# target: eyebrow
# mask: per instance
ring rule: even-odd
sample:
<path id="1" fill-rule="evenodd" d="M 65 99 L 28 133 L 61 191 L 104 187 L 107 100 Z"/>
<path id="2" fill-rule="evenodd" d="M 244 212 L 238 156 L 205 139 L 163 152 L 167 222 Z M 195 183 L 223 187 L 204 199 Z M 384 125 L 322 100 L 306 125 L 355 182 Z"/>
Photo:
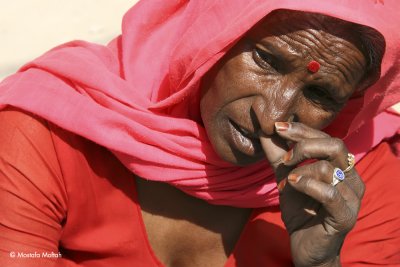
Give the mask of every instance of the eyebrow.
<path id="1" fill-rule="evenodd" d="M 280 43 L 284 43 L 286 45 L 276 45 L 276 43 L 271 41 L 262 39 L 259 42 L 262 46 L 266 48 L 276 55 L 278 57 L 282 58 L 285 53 L 286 55 L 288 51 L 292 53 L 289 56 L 289 58 L 285 55 L 285 59 L 289 59 L 291 62 L 291 58 L 299 57 L 303 55 L 301 52 L 286 42 L 283 42 L 279 37 L 275 36 L 274 35 L 274 39 L 278 40 Z"/>
<path id="2" fill-rule="evenodd" d="M 285 71 L 285 72 L 291 69 L 293 65 L 291 63 L 297 60 L 302 54 L 296 49 L 291 46 L 285 42 L 279 41 L 278 43 L 272 40 L 258 40 L 255 46 L 269 54 L 278 61 L 277 65 Z M 285 43 L 284 46 L 280 44 Z"/>

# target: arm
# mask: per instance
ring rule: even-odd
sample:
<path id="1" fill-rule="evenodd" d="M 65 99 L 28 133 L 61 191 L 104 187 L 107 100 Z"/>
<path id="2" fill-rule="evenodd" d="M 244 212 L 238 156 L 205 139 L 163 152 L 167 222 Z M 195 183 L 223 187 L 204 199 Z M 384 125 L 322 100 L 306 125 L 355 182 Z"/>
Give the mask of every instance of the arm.
<path id="1" fill-rule="evenodd" d="M 61 172 L 54 149 L 50 133 L 45 122 L 12 108 L 0 112 L 0 236 L 0 266 L 52 266 L 58 259 L 54 257 L 43 257 L 42 252 L 53 252 L 58 254 L 58 244 L 62 231 L 62 222 L 66 218 L 67 198 Z"/>

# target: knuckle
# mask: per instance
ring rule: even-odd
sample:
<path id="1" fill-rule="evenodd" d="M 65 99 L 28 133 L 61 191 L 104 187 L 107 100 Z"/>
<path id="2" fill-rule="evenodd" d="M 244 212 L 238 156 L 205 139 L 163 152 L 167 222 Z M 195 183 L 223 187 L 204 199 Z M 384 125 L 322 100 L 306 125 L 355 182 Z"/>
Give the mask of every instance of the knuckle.
<path id="1" fill-rule="evenodd" d="M 304 192 L 307 194 L 311 191 L 312 187 L 312 179 L 305 179 L 304 186 L 303 184 L 304 190 Z"/>
<path id="2" fill-rule="evenodd" d="M 343 223 L 339 226 L 341 227 L 338 227 L 340 232 L 342 233 L 346 233 L 350 232 L 355 225 L 355 221 L 347 221 Z"/>
<path id="3" fill-rule="evenodd" d="M 352 230 L 354 227 L 356 223 L 357 219 L 357 213 L 352 211 L 349 209 L 347 209 L 347 212 L 345 218 L 344 217 L 343 230 L 344 232 L 348 232 Z"/>
<path id="4" fill-rule="evenodd" d="M 291 127 L 292 133 L 298 136 L 298 137 L 303 136 L 306 131 L 305 125 L 301 123 L 297 122 L 291 122 L 292 126 Z"/>
<path id="5" fill-rule="evenodd" d="M 335 146 L 340 147 L 340 148 L 344 147 L 344 143 L 342 139 L 335 137 L 331 138 L 331 139 Z"/>
<path id="6" fill-rule="evenodd" d="M 337 189 L 335 187 L 331 187 L 327 189 L 323 195 L 322 203 L 325 204 L 330 204 L 337 201 L 339 197 L 339 193 Z"/>
<path id="7" fill-rule="evenodd" d="M 299 140 L 301 141 L 297 142 L 293 149 L 293 154 L 294 152 L 293 156 L 297 158 L 301 158 L 302 155 L 304 155 L 305 143 L 305 141 L 303 140 Z"/>
<path id="8" fill-rule="evenodd" d="M 335 228 L 341 233 L 347 233 L 353 229 L 357 221 L 358 214 L 358 210 L 351 209 L 351 208 L 345 205 L 341 209 L 340 214 L 337 215 L 335 219 L 337 227 Z"/>
<path id="9" fill-rule="evenodd" d="M 296 122 L 291 122 L 292 128 L 296 130 L 301 130 L 303 125 L 302 123 Z"/>
<path id="10" fill-rule="evenodd" d="M 330 144 L 336 156 L 337 155 L 342 154 L 345 149 L 345 145 L 343 141 L 339 138 L 331 138 L 331 144 Z"/>
<path id="11" fill-rule="evenodd" d="M 321 131 L 321 132 L 322 137 L 329 138 L 333 138 L 328 134 L 326 133 Z"/>
<path id="12" fill-rule="evenodd" d="M 304 149 L 305 145 L 306 147 L 306 142 L 303 138 L 302 140 L 299 140 L 296 145 L 296 147 L 298 150 L 303 149 Z"/>
<path id="13" fill-rule="evenodd" d="M 317 171 L 321 173 L 321 174 L 325 176 L 329 176 L 332 172 L 332 166 L 328 161 L 324 160 L 319 160 L 316 167 L 318 169 L 314 171 Z"/>

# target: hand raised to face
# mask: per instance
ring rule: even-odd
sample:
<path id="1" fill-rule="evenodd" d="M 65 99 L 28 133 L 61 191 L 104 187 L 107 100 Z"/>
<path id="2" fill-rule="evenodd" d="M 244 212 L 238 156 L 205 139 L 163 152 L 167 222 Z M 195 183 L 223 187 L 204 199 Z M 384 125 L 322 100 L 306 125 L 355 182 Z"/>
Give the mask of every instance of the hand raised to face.
<path id="1" fill-rule="evenodd" d="M 280 122 L 275 124 L 277 134 L 285 140 L 291 141 L 293 148 L 277 144 L 273 138 L 260 137 L 264 150 L 272 153 L 266 155 L 275 172 L 280 192 L 280 206 L 284 223 L 290 235 L 292 258 L 297 266 L 335 266 L 339 264 L 340 250 L 346 235 L 353 227 L 356 222 L 362 197 L 365 189 L 362 180 L 354 168 L 349 168 L 348 152 L 342 140 L 331 137 L 325 133 L 299 123 L 292 123 Z M 346 171 L 344 180 L 335 185 L 332 184 L 335 167 Z M 303 162 L 312 159 L 316 161 L 298 166 Z"/>

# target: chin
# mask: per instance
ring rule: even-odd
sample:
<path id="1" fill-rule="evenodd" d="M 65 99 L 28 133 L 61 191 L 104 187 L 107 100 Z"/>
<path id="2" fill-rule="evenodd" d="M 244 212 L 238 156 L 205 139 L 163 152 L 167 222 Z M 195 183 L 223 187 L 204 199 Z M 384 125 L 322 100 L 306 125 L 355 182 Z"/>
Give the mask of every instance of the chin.
<path id="1" fill-rule="evenodd" d="M 257 138 L 248 136 L 239 129 L 238 129 L 236 125 L 231 123 L 231 121 L 227 118 L 218 120 L 217 124 L 216 122 L 204 125 L 209 136 L 209 139 L 214 149 L 221 159 L 232 164 L 240 166 L 244 166 L 256 163 L 265 158 L 265 155 L 258 137 Z"/>
<path id="2" fill-rule="evenodd" d="M 265 158 L 264 152 L 262 151 L 249 155 L 242 152 L 236 148 L 232 145 L 229 145 L 226 141 L 225 144 L 220 146 L 215 147 L 215 149 L 218 155 L 225 161 L 238 166 L 245 166 L 257 163 Z"/>

